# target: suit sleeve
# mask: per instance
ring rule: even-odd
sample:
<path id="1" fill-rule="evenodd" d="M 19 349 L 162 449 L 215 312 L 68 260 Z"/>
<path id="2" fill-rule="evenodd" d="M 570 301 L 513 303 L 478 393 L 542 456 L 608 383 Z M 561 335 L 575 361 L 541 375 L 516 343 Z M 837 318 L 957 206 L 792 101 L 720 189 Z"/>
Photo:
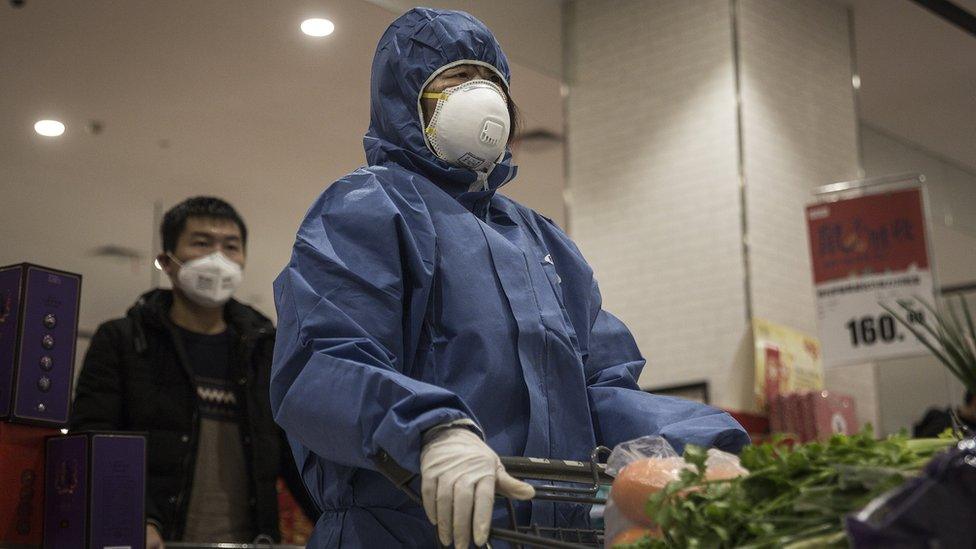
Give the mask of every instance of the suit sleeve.
<path id="1" fill-rule="evenodd" d="M 306 517 L 314 524 L 318 519 L 321 513 L 309 494 L 300 473 L 292 456 L 292 453 L 284 432 L 279 430 L 280 450 L 281 461 L 280 466 L 280 474 L 292 496 L 301 508 Z"/>
<path id="2" fill-rule="evenodd" d="M 457 394 L 407 376 L 424 317 L 433 271 L 433 233 L 421 204 L 409 204 L 409 220 L 374 180 L 339 180 L 313 206 L 300 228 L 289 264 L 274 282 L 279 324 L 272 371 L 271 398 L 275 418 L 288 435 L 322 458 L 349 466 L 373 468 L 371 458 L 383 449 L 404 467 L 418 472 L 422 432 L 434 426 L 465 418 L 476 419 Z"/>
<path id="3" fill-rule="evenodd" d="M 687 400 L 651 394 L 641 390 L 637 382 L 645 362 L 630 331 L 621 321 L 603 309 L 599 289 L 594 279 L 592 284 L 591 301 L 592 320 L 588 341 L 588 354 L 585 361 L 588 394 L 595 431 L 600 443 L 610 447 L 646 435 L 661 435 L 680 453 L 687 443 L 737 452 L 750 441 L 744 429 L 728 414 L 715 408 Z"/>

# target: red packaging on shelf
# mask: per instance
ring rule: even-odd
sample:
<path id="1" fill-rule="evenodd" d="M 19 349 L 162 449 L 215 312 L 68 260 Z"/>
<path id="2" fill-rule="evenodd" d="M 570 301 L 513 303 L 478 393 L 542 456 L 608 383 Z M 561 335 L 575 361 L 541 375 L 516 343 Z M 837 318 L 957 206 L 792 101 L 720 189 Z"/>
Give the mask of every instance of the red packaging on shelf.
<path id="1" fill-rule="evenodd" d="M 813 408 L 813 420 L 815 436 L 818 440 L 826 440 L 835 434 L 853 434 L 859 429 L 853 397 L 845 394 L 831 391 L 823 391 L 814 394 L 811 400 Z"/>
<path id="2" fill-rule="evenodd" d="M 782 433 L 786 431 L 783 411 L 784 395 L 778 394 L 772 398 L 768 404 L 769 412 L 769 422 L 771 433 Z"/>
<path id="3" fill-rule="evenodd" d="M 44 464 L 45 438 L 59 434 L 58 430 L 49 428 L 0 422 L 0 546 L 13 545 L 41 545 L 43 530 Z"/>

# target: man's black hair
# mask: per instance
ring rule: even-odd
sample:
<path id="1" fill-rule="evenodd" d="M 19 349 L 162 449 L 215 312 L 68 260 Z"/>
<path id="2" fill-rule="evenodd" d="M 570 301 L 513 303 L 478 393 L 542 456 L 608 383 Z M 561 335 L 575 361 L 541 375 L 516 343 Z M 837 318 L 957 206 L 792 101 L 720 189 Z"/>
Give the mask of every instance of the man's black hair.
<path id="1" fill-rule="evenodd" d="M 967 405 L 971 404 L 973 400 L 975 395 L 974 395 L 973 391 L 969 390 L 967 390 L 964 395 L 964 403 Z"/>
<path id="2" fill-rule="evenodd" d="M 160 228 L 164 252 L 174 252 L 179 238 L 186 226 L 187 219 L 194 217 L 199 217 L 232 221 L 238 225 L 241 235 L 242 245 L 246 246 L 247 240 L 247 229 L 243 220 L 234 208 L 228 203 L 216 197 L 198 196 L 187 199 L 173 207 L 165 213 Z"/>

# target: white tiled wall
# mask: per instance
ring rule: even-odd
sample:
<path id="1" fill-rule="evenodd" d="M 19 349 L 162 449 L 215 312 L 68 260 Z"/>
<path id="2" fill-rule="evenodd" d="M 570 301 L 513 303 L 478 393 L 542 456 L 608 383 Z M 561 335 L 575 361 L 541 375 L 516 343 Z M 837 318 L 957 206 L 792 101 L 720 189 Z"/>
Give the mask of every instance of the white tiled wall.
<path id="1" fill-rule="evenodd" d="M 742 75 L 744 162 L 746 178 L 746 202 L 753 314 L 815 335 L 817 331 L 804 210 L 813 199 L 813 187 L 857 177 L 857 130 L 851 75 L 851 64 L 847 12 L 838 2 L 801 0 L 739 0 L 738 14 Z"/>
<path id="2" fill-rule="evenodd" d="M 743 255 L 731 7 L 729 0 L 590 1 L 567 4 L 568 160 L 570 230 L 598 274 L 607 308 L 628 322 L 649 362 L 641 383 L 647 387 L 708 379 L 715 404 L 742 409 L 751 406 L 751 348 Z M 803 212 L 814 186 L 856 176 L 856 130 L 851 85 L 846 11 L 830 0 L 738 0 L 738 13 L 742 68 L 744 160 L 754 314 L 813 333 L 816 329 Z"/>
<path id="3" fill-rule="evenodd" d="M 743 376 L 733 376 L 730 369 L 747 329 L 740 234 L 734 90 L 729 1 L 638 0 L 576 2 L 568 4 L 568 146 L 571 232 L 598 275 L 606 308 L 628 323 L 649 362 L 640 383 L 649 387 L 701 380 L 710 380 L 712 398 L 719 405 L 738 406 Z"/>

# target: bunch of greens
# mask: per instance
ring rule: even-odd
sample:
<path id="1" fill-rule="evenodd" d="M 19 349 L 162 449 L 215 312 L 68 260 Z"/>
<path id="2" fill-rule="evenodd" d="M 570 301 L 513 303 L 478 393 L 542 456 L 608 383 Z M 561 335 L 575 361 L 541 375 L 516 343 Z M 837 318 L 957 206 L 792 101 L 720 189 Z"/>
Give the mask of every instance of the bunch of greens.
<path id="1" fill-rule="evenodd" d="M 749 475 L 730 480 L 708 481 L 705 477 L 705 450 L 693 447 L 686 448 L 685 459 L 696 466 L 696 470 L 685 471 L 680 478 L 652 497 L 647 505 L 647 512 L 665 533 L 662 539 L 647 539 L 627 547 L 632 549 L 693 548 L 712 548 L 847 547 L 842 521 L 844 516 L 865 506 L 870 500 L 915 475 L 934 454 L 952 443 L 947 439 L 928 439 L 910 440 L 900 435 L 877 441 L 868 428 L 855 436 L 834 435 L 828 442 L 788 446 L 779 442 L 747 447 L 741 455 L 742 464 L 750 471 Z"/>
<path id="2" fill-rule="evenodd" d="M 959 294 L 957 304 L 948 299 L 938 309 L 921 298 L 915 298 L 931 316 L 926 315 L 924 311 L 915 307 L 913 302 L 908 300 L 898 300 L 898 305 L 902 310 L 902 314 L 885 304 L 880 305 L 914 334 L 919 341 L 924 345 L 971 391 L 976 393 L 976 329 L 966 299 Z"/>

